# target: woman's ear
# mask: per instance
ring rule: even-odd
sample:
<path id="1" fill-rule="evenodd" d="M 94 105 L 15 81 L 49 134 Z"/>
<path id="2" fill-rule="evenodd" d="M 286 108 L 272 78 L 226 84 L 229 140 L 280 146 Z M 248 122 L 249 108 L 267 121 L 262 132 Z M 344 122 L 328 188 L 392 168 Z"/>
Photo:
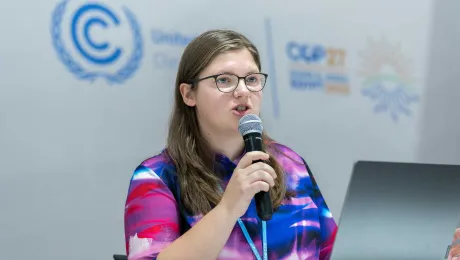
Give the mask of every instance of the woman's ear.
<path id="1" fill-rule="evenodd" d="M 183 100 L 186 105 L 192 107 L 196 105 L 195 91 L 192 90 L 192 88 L 191 84 L 182 83 L 181 85 L 180 83 L 180 91 Z"/>

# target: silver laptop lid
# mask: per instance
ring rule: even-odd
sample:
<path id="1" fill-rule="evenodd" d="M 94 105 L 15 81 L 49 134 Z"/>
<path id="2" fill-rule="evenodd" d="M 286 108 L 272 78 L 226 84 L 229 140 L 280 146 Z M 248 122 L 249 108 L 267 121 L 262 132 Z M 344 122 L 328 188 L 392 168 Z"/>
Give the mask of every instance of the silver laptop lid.
<path id="1" fill-rule="evenodd" d="M 355 164 L 339 222 L 339 227 L 332 254 L 332 260 L 390 259 L 444 259 L 448 246 L 452 241 L 454 233 L 460 219 L 460 166 L 404 163 L 378 162 L 361 161 Z"/>

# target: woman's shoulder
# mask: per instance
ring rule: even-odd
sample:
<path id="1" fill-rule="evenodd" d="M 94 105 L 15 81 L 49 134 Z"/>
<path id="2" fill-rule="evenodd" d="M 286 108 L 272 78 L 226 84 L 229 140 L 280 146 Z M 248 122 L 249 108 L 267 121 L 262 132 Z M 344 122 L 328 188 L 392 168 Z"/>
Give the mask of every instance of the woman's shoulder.
<path id="1" fill-rule="evenodd" d="M 169 175 L 175 175 L 175 169 L 174 164 L 170 157 L 164 148 L 162 151 L 144 160 L 138 165 L 134 171 L 133 175 L 132 180 L 147 178 L 153 178 L 168 179 Z"/>
<path id="2" fill-rule="evenodd" d="M 305 166 L 305 162 L 302 156 L 295 151 L 291 148 L 286 145 L 279 143 L 275 141 L 270 141 L 268 144 L 268 149 L 269 151 L 283 167 L 287 167 L 296 165 L 297 166 Z"/>
<path id="3" fill-rule="evenodd" d="M 274 155 L 277 161 L 283 169 L 287 179 L 288 185 L 297 186 L 297 185 L 316 186 L 316 182 L 312 173 L 308 165 L 303 156 L 302 156 L 291 148 L 287 146 L 274 141 L 272 141 L 268 146 L 271 154 Z"/>

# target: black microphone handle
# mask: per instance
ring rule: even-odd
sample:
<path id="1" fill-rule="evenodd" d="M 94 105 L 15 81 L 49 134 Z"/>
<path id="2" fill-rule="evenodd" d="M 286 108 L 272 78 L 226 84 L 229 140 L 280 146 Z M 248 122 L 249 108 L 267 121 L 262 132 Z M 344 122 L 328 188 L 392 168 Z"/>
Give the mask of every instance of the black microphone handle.
<path id="1" fill-rule="evenodd" d="M 271 219 L 273 214 L 273 207 L 271 199 L 269 192 L 261 191 L 255 195 L 256 209 L 257 207 L 257 213 L 260 219 L 267 221 Z M 263 151 L 262 146 L 262 138 L 260 133 L 250 133 L 244 136 L 246 152 L 259 151 Z M 261 160 L 257 160 L 252 163 L 265 162 Z"/>

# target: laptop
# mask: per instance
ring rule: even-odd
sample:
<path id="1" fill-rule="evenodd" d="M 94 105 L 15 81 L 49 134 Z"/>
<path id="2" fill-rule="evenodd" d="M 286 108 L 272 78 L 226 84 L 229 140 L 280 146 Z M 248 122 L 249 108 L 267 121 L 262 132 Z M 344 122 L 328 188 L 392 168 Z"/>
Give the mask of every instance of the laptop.
<path id="1" fill-rule="evenodd" d="M 331 260 L 383 260 L 428 259 L 426 260 L 446 259 L 456 229 L 459 225 L 460 219 L 460 166 L 450 165 L 387 162 L 359 161 L 354 166 L 338 225 L 339 227 L 331 257 Z"/>

